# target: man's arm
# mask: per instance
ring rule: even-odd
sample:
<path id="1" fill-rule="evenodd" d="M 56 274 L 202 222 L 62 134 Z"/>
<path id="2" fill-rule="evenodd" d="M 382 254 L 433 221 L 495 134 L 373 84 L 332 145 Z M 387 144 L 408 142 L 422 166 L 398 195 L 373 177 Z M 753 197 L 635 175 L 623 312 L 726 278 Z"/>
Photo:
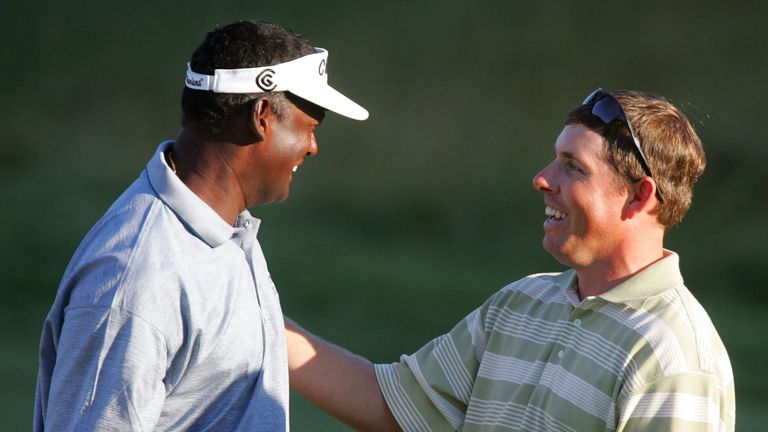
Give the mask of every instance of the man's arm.
<path id="1" fill-rule="evenodd" d="M 50 387 L 46 395 L 39 394 L 41 403 L 45 399 L 44 406 L 40 406 L 40 418 L 36 420 L 36 429 L 70 431 L 116 429 L 127 430 L 152 430 L 159 418 L 165 396 L 163 378 L 167 360 L 164 340 L 157 330 L 142 320 L 120 310 L 95 307 L 78 307 L 67 311 L 60 337 L 55 362 L 48 383 Z M 38 387 L 39 393 L 45 390 Z"/>
<path id="2" fill-rule="evenodd" d="M 316 405 L 357 430 L 368 431 L 397 431 L 401 430 L 385 401 L 378 384 L 373 365 L 370 361 L 346 351 L 311 334 L 286 317 L 285 321 L 291 386 Z"/>

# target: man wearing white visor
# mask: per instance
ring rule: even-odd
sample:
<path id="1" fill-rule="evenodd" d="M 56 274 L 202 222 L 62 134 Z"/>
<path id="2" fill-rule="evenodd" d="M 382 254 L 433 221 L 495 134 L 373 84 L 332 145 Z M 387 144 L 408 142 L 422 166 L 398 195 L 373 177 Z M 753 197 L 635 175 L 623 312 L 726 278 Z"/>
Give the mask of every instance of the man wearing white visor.
<path id="1" fill-rule="evenodd" d="M 328 85 L 328 52 L 278 24 L 244 21 L 212 30 L 191 56 L 182 97 L 182 129 L 176 140 L 163 142 L 138 178 L 95 225 L 79 247 L 65 273 L 42 332 L 34 421 L 34 430 L 234 430 L 283 431 L 288 429 L 288 373 L 283 318 L 277 293 L 256 236 L 261 223 L 246 208 L 282 200 L 288 196 L 291 179 L 306 158 L 318 152 L 314 131 L 328 110 L 360 121 L 368 117 L 367 111 Z"/>

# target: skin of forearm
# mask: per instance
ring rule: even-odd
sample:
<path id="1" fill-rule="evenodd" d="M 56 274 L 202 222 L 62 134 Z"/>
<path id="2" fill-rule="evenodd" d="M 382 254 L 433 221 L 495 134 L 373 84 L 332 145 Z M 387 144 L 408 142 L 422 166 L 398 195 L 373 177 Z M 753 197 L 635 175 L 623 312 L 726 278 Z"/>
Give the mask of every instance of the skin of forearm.
<path id="1" fill-rule="evenodd" d="M 317 406 L 357 430 L 374 432 L 395 431 L 401 430 L 388 407 L 378 385 L 373 365 L 370 361 L 323 340 L 311 334 L 286 317 L 285 321 L 288 350 L 290 381 L 291 386 Z"/>

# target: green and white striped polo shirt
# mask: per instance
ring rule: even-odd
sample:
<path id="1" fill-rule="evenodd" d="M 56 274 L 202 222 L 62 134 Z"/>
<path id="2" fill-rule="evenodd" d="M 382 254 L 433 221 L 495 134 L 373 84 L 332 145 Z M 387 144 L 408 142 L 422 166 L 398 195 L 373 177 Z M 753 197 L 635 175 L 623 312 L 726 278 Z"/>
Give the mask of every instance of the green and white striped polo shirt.
<path id="1" fill-rule="evenodd" d="M 475 431 L 664 431 L 733 431 L 735 420 L 734 382 L 728 355 L 708 315 L 683 284 L 677 255 L 667 250 L 665 258 L 600 296 L 579 300 L 575 287 L 576 276 L 573 270 L 558 274 L 542 274 L 526 277 L 500 290 L 446 334 L 435 339 L 414 354 L 402 356 L 399 363 L 375 366 L 379 384 L 392 412 L 405 431 L 433 431 L 452 430 Z"/>

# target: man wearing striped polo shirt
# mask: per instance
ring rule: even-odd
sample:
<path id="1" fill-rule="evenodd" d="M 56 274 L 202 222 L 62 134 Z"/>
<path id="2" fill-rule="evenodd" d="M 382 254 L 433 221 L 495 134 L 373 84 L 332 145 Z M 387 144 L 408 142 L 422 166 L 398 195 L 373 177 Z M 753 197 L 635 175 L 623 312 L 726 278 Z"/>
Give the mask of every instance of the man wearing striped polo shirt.
<path id="1" fill-rule="evenodd" d="M 699 138 L 683 113 L 661 97 L 629 91 L 607 92 L 599 88 L 567 116 L 566 123 L 554 146 L 555 158 L 533 178 L 533 186 L 544 194 L 545 214 L 543 248 L 571 270 L 561 273 L 534 274 L 504 287 L 447 333 L 393 364 L 376 365 L 319 339 L 290 322 L 288 332 L 291 384 L 316 404 L 356 428 L 370 430 L 436 431 L 441 430 L 488 431 L 732 431 L 735 423 L 734 383 L 730 363 L 725 349 L 708 315 L 684 285 L 675 253 L 662 247 L 665 232 L 681 220 L 691 204 L 693 186 L 706 165 Z"/>

